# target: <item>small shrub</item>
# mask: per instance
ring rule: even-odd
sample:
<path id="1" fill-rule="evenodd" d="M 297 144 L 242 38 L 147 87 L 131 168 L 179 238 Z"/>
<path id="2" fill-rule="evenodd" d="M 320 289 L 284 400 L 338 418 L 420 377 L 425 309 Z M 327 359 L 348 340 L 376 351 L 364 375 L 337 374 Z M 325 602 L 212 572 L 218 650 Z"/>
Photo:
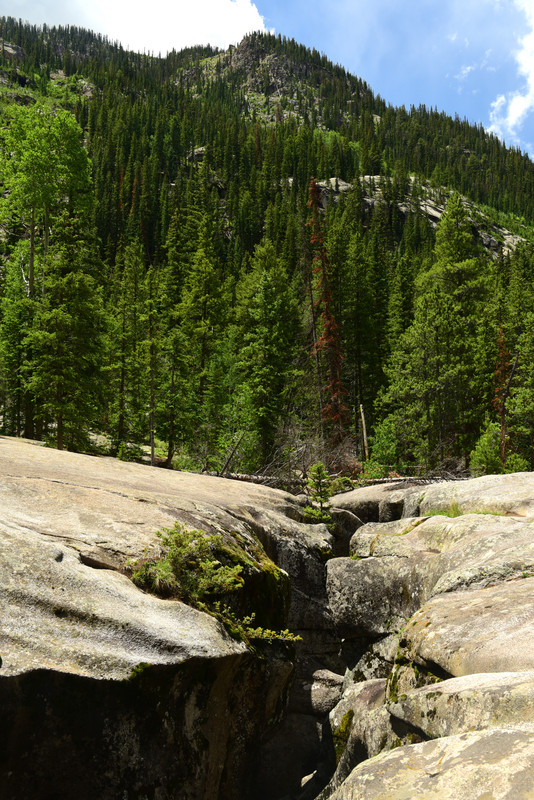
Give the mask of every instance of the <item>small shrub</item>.
<path id="1" fill-rule="evenodd" d="M 224 538 L 219 534 L 210 534 L 197 530 L 188 530 L 178 522 L 173 529 L 158 532 L 162 547 L 161 557 L 133 563 L 132 579 L 135 584 L 144 590 L 167 597 L 172 596 L 193 604 L 203 601 L 208 596 L 219 596 L 233 592 L 241 588 L 243 584 L 241 573 L 244 568 L 240 564 L 229 566 L 220 560 L 225 548 Z"/>
<path id="2" fill-rule="evenodd" d="M 287 630 L 278 631 L 254 626 L 255 618 L 253 614 L 240 619 L 227 605 L 221 605 L 221 599 L 241 590 L 245 582 L 241 573 L 253 561 L 235 545 L 225 541 L 221 534 L 209 534 L 201 530 L 189 530 L 177 522 L 174 527 L 157 533 L 161 543 L 159 556 L 142 558 L 130 565 L 132 581 L 142 590 L 168 598 L 176 598 L 216 617 L 223 623 L 229 634 L 250 644 L 252 639 L 295 641 L 301 638 Z M 276 568 L 272 565 L 273 579 L 278 580 Z"/>
<path id="3" fill-rule="evenodd" d="M 507 456 L 505 470 L 506 473 L 524 472 L 530 471 L 530 466 L 528 461 L 522 456 L 516 453 L 512 453 Z"/>
<path id="4" fill-rule="evenodd" d="M 355 488 L 354 482 L 349 478 L 345 476 L 341 476 L 334 479 L 331 483 L 330 492 L 331 490 L 331 496 L 341 493 L 350 491 Z"/>
<path id="5" fill-rule="evenodd" d="M 220 602 L 215 602 L 210 612 L 215 615 L 223 623 L 230 635 L 248 642 L 251 640 L 258 639 L 270 641 L 278 640 L 295 642 L 301 640 L 301 637 L 286 629 L 279 631 L 272 630 L 262 627 L 253 627 L 255 620 L 255 614 L 240 619 L 227 605 L 221 606 Z"/>
<path id="6" fill-rule="evenodd" d="M 475 476 L 479 476 L 487 474 L 501 474 L 503 471 L 500 455 L 500 427 L 499 423 L 488 422 L 484 431 L 470 455 L 470 470 Z"/>
<path id="7" fill-rule="evenodd" d="M 364 482 L 366 481 L 379 479 L 389 477 L 388 467 L 383 464 L 376 461 L 371 460 L 363 463 L 362 473 L 360 477 L 360 481 Z"/>
<path id="8" fill-rule="evenodd" d="M 318 462 L 310 468 L 307 484 L 311 500 L 314 505 L 309 505 L 305 506 L 304 511 L 308 520 L 314 522 L 321 522 L 330 523 L 332 520 L 328 501 L 332 494 L 332 482 L 329 474 L 326 468 L 322 462 Z"/>

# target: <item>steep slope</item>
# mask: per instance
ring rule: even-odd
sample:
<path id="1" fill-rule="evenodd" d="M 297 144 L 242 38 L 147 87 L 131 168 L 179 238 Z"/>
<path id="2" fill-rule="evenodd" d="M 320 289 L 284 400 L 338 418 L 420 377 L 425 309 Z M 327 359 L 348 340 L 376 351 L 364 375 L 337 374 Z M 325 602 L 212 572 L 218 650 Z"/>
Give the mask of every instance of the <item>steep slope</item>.
<path id="1" fill-rule="evenodd" d="M 88 449 L 92 432 L 102 433 L 111 453 L 137 459 L 143 446 L 168 465 L 211 470 L 301 472 L 322 458 L 334 471 L 357 472 L 369 457 L 363 436 L 362 409 L 379 471 L 465 470 L 477 445 L 499 434 L 506 447 L 496 454 L 502 470 L 511 456 L 513 469 L 531 468 L 530 416 L 532 273 L 533 164 L 478 127 L 423 109 L 394 109 L 374 94 L 366 84 L 319 54 L 281 37 L 254 34 L 226 52 L 198 47 L 162 58 L 132 53 L 78 28 L 34 28 L 5 17 L 2 22 L 2 143 L 2 299 L 0 331 L 0 418 L 4 434 L 38 436 L 69 448 Z M 75 139 L 78 166 L 90 156 L 92 174 L 72 175 L 65 191 L 69 152 L 41 185 L 58 183 L 48 198 L 24 182 L 58 157 L 53 124 L 59 119 Z M 449 249 L 436 247 L 451 199 L 456 219 Z M 61 341 L 54 304 L 65 297 L 71 334 Z M 48 360 L 47 336 L 56 343 L 58 358 Z M 427 336 L 431 317 L 441 329 L 432 340 Z M 60 107 L 74 115 L 80 128 L 68 125 Z M 320 192 L 311 200 L 312 177 Z M 85 292 L 70 290 L 78 280 Z"/>

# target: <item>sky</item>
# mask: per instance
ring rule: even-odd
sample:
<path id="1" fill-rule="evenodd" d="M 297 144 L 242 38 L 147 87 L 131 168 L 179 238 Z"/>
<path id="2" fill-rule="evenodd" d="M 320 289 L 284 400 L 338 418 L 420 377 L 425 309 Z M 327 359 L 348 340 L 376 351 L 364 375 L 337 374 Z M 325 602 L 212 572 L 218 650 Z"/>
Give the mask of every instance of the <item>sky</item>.
<path id="1" fill-rule="evenodd" d="M 425 105 L 485 126 L 506 142 L 534 156 L 534 0 L 410 0 L 406 4 L 395 0 L 228 0 L 110 0 L 7 0 L 1 13 L 39 24 L 68 24 L 91 28 L 130 49 L 165 54 L 168 50 L 206 43 L 225 48 L 253 30 L 271 30 L 314 48 L 362 79 L 387 102 L 397 106 Z"/>

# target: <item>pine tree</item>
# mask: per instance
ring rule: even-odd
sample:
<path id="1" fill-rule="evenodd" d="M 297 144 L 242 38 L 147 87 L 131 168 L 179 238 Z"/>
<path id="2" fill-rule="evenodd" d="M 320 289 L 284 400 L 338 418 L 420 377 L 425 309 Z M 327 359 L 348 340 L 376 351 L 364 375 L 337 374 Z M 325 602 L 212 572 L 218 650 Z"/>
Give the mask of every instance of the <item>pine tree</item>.
<path id="1" fill-rule="evenodd" d="M 238 348 L 233 372 L 239 386 L 235 393 L 240 399 L 242 432 L 248 435 L 248 469 L 264 468 L 273 457 L 282 410 L 287 407 L 287 401 L 291 386 L 291 376 L 294 365 L 295 343 L 298 316 L 296 298 L 283 264 L 276 256 L 272 242 L 263 240 L 255 249 L 250 272 L 243 277 L 237 288 L 238 303 L 237 310 L 237 324 L 233 334 L 234 341 Z"/>
<path id="2" fill-rule="evenodd" d="M 51 243 L 44 285 L 44 295 L 36 307 L 34 324 L 27 336 L 32 360 L 27 364 L 28 374 L 27 385 L 42 419 L 52 424 L 57 448 L 82 449 L 88 446 L 87 436 L 91 427 L 98 424 L 102 409 L 102 377 L 101 368 L 104 361 L 105 333 L 105 321 L 101 292 L 92 274 L 97 260 L 94 244 L 83 234 L 81 222 L 65 213 L 56 223 L 54 236 Z"/>
<path id="3" fill-rule="evenodd" d="M 120 253 L 116 269 L 116 283 L 109 312 L 112 320 L 110 373 L 111 379 L 110 427 L 113 451 L 126 457 L 129 443 L 140 443 L 148 438 L 147 408 L 149 404 L 148 368 L 146 345 L 147 337 L 145 268 L 143 246 L 139 240 L 133 239 Z"/>
<path id="4" fill-rule="evenodd" d="M 476 440 L 484 417 L 484 387 L 480 385 L 477 363 L 479 358 L 477 328 L 484 323 L 485 278 L 473 242 L 467 215 L 459 198 L 453 196 L 438 227 L 433 267 L 420 275 L 416 283 L 416 297 L 413 323 L 401 337 L 397 348 L 393 353 L 388 366 L 390 384 L 382 400 L 385 406 L 390 408 L 398 434 L 398 453 L 411 454 L 413 460 L 422 460 L 426 468 L 442 463 L 449 457 L 466 459 Z"/>
<path id="5" fill-rule="evenodd" d="M 320 333 L 314 345 L 315 353 L 324 357 L 327 374 L 327 382 L 323 389 L 322 420 L 328 427 L 331 441 L 333 445 L 339 444 L 345 436 L 348 417 L 348 410 L 345 403 L 347 393 L 342 380 L 342 361 L 341 344 L 338 324 L 335 318 L 331 286 L 331 268 L 325 245 L 321 222 L 319 216 L 320 192 L 316 182 L 313 178 L 309 187 L 310 228 L 310 237 L 313 255 L 312 269 L 315 277 L 315 303 L 320 315 Z"/>

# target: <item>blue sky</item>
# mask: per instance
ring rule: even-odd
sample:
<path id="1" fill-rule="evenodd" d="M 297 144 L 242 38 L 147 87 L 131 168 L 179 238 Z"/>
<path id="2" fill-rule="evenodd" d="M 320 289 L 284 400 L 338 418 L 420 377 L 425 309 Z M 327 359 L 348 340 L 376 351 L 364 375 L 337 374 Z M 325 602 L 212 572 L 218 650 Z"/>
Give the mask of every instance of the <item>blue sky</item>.
<path id="1" fill-rule="evenodd" d="M 488 127 L 506 141 L 534 155 L 534 0 L 411 0 L 406 4 L 395 0 L 285 0 L 153 0 L 147 5 L 146 0 L 27 0 L 7 0 L 5 13 L 37 23 L 82 25 L 121 41 L 126 48 L 165 53 L 168 49 L 209 42 L 220 47 L 239 41 L 249 30 L 273 30 L 319 50 L 366 81 L 375 92 L 394 105 L 428 105 Z"/>

